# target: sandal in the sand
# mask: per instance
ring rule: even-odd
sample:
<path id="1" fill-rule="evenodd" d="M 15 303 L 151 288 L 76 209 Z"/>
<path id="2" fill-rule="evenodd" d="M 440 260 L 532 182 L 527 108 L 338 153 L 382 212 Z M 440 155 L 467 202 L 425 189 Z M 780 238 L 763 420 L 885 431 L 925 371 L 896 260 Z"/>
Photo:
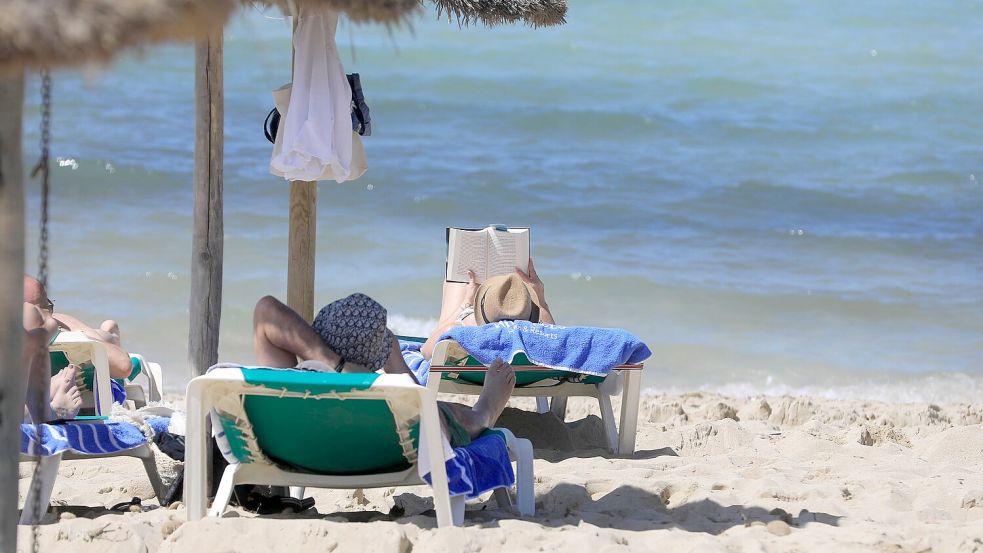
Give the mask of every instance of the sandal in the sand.
<path id="1" fill-rule="evenodd" d="M 288 496 L 282 496 L 278 495 L 268 496 L 256 492 L 248 494 L 245 500 L 240 502 L 240 505 L 247 510 L 254 512 L 261 515 L 279 514 L 289 510 L 295 514 L 303 512 L 314 507 L 315 501 L 313 497 L 308 497 L 301 500 Z"/>
<path id="2" fill-rule="evenodd" d="M 119 503 L 109 508 L 110 511 L 118 512 L 123 513 L 131 511 L 131 507 L 135 506 L 139 507 L 142 512 L 145 509 L 139 497 L 133 497 L 130 501 L 124 502 Z"/>

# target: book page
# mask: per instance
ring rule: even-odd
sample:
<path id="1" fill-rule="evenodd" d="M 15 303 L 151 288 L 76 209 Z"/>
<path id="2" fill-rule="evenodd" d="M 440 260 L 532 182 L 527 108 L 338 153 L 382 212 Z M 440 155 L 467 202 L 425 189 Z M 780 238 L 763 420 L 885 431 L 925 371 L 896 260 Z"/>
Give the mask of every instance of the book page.
<path id="1" fill-rule="evenodd" d="M 517 268 L 527 271 L 529 256 L 529 229 L 511 229 L 504 231 L 488 229 L 488 246 L 487 277 L 510 274 Z"/>
<path id="2" fill-rule="evenodd" d="M 486 230 L 470 230 L 451 228 L 448 231 L 448 244 L 447 265 L 445 279 L 449 282 L 468 282 L 468 270 L 474 270 L 480 283 L 486 278 Z"/>

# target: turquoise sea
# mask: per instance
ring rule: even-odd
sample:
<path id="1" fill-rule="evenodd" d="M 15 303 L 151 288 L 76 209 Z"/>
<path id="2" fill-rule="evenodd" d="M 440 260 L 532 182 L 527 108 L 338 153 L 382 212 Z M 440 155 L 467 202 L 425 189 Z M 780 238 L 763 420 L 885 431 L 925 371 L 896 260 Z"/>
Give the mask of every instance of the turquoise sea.
<path id="1" fill-rule="evenodd" d="M 532 226 L 532 251 L 560 323 L 626 327 L 646 340 L 655 352 L 646 369 L 644 385 L 654 391 L 710 389 L 733 393 L 796 393 L 906 401 L 979 401 L 983 385 L 983 53 L 978 43 L 983 2 L 846 2 L 571 0 L 567 25 L 554 29 L 464 27 L 426 11 L 407 29 L 341 25 L 337 38 L 348 72 L 360 72 L 375 131 L 365 142 L 370 170 L 354 183 L 319 185 L 316 301 L 321 304 L 359 289 L 389 307 L 391 325 L 400 333 L 427 333 L 437 316 L 445 250 L 444 226 Z M 59 309 L 95 322 L 109 316 L 120 321 L 125 345 L 163 363 L 169 389 L 186 384 L 193 161 L 193 47 L 167 44 L 127 55 L 106 67 L 54 73 L 53 155 L 58 157 L 52 202 L 51 293 Z M 247 10 L 226 30 L 225 280 L 220 359 L 251 362 L 251 308 L 263 293 L 285 297 L 288 185 L 267 173 L 271 147 L 261 132 L 273 90 L 290 79 L 290 23 L 274 12 Z M 28 169 L 37 158 L 39 83 L 34 75 L 28 82 L 25 156 Z M 29 268 L 37 255 L 38 185 L 29 188 Z"/>

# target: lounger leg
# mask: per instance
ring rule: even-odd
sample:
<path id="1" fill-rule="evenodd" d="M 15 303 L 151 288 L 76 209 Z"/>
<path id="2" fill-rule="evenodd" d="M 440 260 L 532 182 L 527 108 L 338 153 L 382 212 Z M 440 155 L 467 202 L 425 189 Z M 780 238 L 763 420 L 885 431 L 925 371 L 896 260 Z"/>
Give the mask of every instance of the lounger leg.
<path id="1" fill-rule="evenodd" d="M 533 456 L 533 448 L 530 440 L 517 438 L 511 446 L 515 452 L 517 459 L 516 490 L 518 511 L 521 516 L 533 516 L 535 512 L 535 502 Z"/>
<path id="2" fill-rule="evenodd" d="M 493 490 L 493 494 L 500 509 L 512 512 L 513 504 L 508 489 L 504 487 L 500 487 Z"/>
<path id="3" fill-rule="evenodd" d="M 520 516 L 533 516 L 535 512 L 534 472 L 532 443 L 527 439 L 515 437 L 509 430 L 500 428 L 495 429 L 501 431 L 505 436 L 510 455 L 516 462 L 517 467 L 516 474 L 516 500 Z"/>
<path id="4" fill-rule="evenodd" d="M 618 449 L 618 433 L 615 422 L 610 396 L 602 393 L 598 389 L 598 400 L 603 422 L 609 449 L 613 452 L 617 453 Z"/>
<path id="5" fill-rule="evenodd" d="M 289 496 L 295 499 L 300 500 L 304 499 L 306 489 L 302 486 L 289 486 Z"/>
<path id="6" fill-rule="evenodd" d="M 441 430 L 435 397 L 437 395 L 431 391 L 425 391 L 421 401 L 421 431 L 423 435 L 421 441 L 421 447 L 426 453 L 430 462 L 431 485 L 437 519 L 438 527 L 446 527 L 454 524 L 451 507 L 451 501 L 441 438 Z"/>
<path id="7" fill-rule="evenodd" d="M 242 465 L 235 463 L 227 466 L 225 470 L 211 507 L 208 512 L 208 516 L 213 517 L 218 517 L 222 515 L 230 500 L 235 483 L 235 476 Z"/>
<path id="8" fill-rule="evenodd" d="M 20 524 L 35 524 L 40 523 L 48 509 L 61 458 L 61 453 L 46 457 L 41 457 L 38 461 L 40 466 L 36 475 L 38 482 L 32 480 L 20 518 Z M 37 512 L 34 511 L 37 505 Z"/>
<path id="9" fill-rule="evenodd" d="M 538 396 L 536 398 L 537 412 L 541 414 L 545 413 L 549 411 L 549 401 L 547 397 Z"/>
<path id="10" fill-rule="evenodd" d="M 453 526 L 462 526 L 464 521 L 465 509 L 465 495 L 459 495 L 450 498 L 450 505 L 452 514 Z"/>
<path id="11" fill-rule="evenodd" d="M 155 495 L 159 502 L 162 500 L 166 492 L 158 472 L 156 463 L 152 449 L 149 445 L 145 445 L 138 449 L 137 454 L 143 464 L 149 480 L 154 490 Z"/>
<path id="12" fill-rule="evenodd" d="M 619 442 L 617 452 L 622 455 L 630 455 L 634 453 L 635 447 L 640 390 L 641 378 L 641 371 L 635 370 L 625 371 L 626 375 L 622 399 Z"/>
<path id="13" fill-rule="evenodd" d="M 189 385 L 186 403 L 187 407 L 187 423 L 184 495 L 187 507 L 187 517 L 189 521 L 199 520 L 206 515 L 208 487 L 207 480 L 207 456 L 208 448 L 205 417 L 209 407 L 204 405 L 204 399 L 199 382 L 193 382 Z"/>
<path id="14" fill-rule="evenodd" d="M 558 396 L 551 399 L 550 411 L 556 415 L 561 421 L 565 421 L 566 410 L 568 397 L 564 396 Z"/>

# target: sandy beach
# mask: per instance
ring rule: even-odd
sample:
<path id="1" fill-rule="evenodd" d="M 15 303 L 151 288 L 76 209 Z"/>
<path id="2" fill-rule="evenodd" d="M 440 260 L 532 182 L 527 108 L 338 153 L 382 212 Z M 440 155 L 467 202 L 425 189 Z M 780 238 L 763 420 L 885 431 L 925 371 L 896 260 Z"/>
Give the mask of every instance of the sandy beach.
<path id="1" fill-rule="evenodd" d="M 437 529 L 427 488 L 386 488 L 358 491 L 308 490 L 317 507 L 302 514 L 259 516 L 232 508 L 223 518 L 186 522 L 185 507 L 159 508 L 139 462 L 133 458 L 63 462 L 53 496 L 54 511 L 39 528 L 41 550 L 118 552 L 241 551 L 486 551 L 695 551 L 983 551 L 983 404 L 899 404 L 797 397 L 732 398 L 710 393 L 642 397 L 636 454 L 613 457 L 597 447 L 603 438 L 595 407 L 585 400 L 571 400 L 567 424 L 543 415 L 508 409 L 499 424 L 533 440 L 536 447 L 535 476 L 537 516 L 523 519 L 499 509 L 490 495 L 469 503 L 464 527 Z M 114 513 L 105 508 L 136 496 L 143 499 L 143 512 Z M 19 528 L 18 550 L 31 551 L 31 527 Z M 20 502 L 30 481 L 31 464 L 20 464 Z M 161 472 L 173 474 L 174 464 L 160 458 Z M 513 400 L 513 406 L 532 407 L 526 400 Z"/>

